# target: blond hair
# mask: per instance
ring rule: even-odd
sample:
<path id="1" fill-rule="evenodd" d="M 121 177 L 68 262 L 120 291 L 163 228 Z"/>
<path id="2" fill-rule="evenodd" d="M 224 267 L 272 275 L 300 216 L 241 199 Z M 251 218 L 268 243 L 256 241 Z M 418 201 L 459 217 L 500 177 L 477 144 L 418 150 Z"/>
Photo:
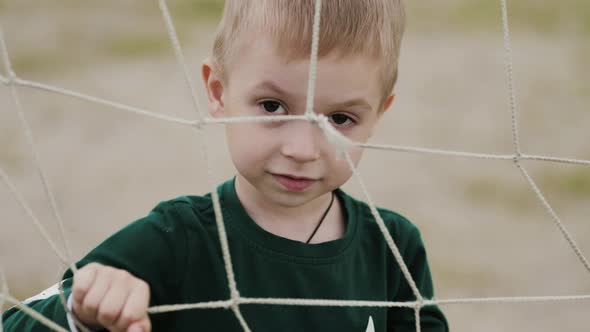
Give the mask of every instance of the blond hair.
<path id="1" fill-rule="evenodd" d="M 403 0 L 322 0 L 320 34 L 318 53 L 320 58 L 329 54 L 336 54 L 341 57 L 358 55 L 374 57 L 382 64 L 381 68 L 384 97 L 390 94 L 397 80 L 401 41 L 405 25 L 405 10 Z M 226 0 L 223 15 L 218 29 L 213 48 L 213 59 L 222 77 L 225 77 L 227 66 L 243 44 L 248 43 L 244 39 L 248 36 L 256 36 L 262 33 L 270 34 L 280 54 L 290 59 L 303 59 L 310 56 L 311 50 L 312 29 L 315 11 L 315 0 Z M 247 36 L 245 32 L 254 33 Z"/>

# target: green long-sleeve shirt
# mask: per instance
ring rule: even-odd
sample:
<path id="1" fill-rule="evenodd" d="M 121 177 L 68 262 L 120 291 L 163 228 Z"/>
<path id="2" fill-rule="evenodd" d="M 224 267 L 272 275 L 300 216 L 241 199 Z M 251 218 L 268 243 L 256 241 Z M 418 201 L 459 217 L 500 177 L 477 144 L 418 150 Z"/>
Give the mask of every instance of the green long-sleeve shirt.
<path id="1" fill-rule="evenodd" d="M 384 301 L 411 301 L 415 299 L 366 204 L 351 197 L 339 189 L 334 192 L 343 204 L 347 223 L 346 235 L 337 240 L 310 245 L 276 236 L 260 228 L 248 215 L 236 195 L 233 179 L 218 186 L 238 290 L 244 297 L 307 298 Z M 161 203 L 147 216 L 132 223 L 110 237 L 93 250 L 76 265 L 81 267 L 90 262 L 97 262 L 126 270 L 147 282 L 151 290 L 150 306 L 172 304 L 227 300 L 230 295 L 213 211 L 211 194 L 201 196 L 186 196 Z M 376 331 L 415 331 L 414 310 L 407 308 L 321 307 L 249 304 L 240 306 L 243 315 L 253 332 L 278 331 L 345 331 L 364 332 L 371 316 Z M 386 209 L 378 210 L 399 249 L 423 297 L 433 298 L 433 287 L 425 250 L 418 229 L 403 217 Z M 242 331 L 231 309 L 195 309 L 191 310 L 151 315 L 153 331 Z M 22 312 L 12 308 L 3 314 L 4 327 L 7 332 L 48 331 L 45 327 Z M 30 306 L 63 326 L 68 326 L 64 309 L 58 297 L 52 296 L 46 299 L 29 302 Z M 448 332 L 448 325 L 441 311 L 435 305 L 421 309 L 422 332 Z M 66 297 L 70 291 L 72 274 L 69 270 L 64 274 Z"/>

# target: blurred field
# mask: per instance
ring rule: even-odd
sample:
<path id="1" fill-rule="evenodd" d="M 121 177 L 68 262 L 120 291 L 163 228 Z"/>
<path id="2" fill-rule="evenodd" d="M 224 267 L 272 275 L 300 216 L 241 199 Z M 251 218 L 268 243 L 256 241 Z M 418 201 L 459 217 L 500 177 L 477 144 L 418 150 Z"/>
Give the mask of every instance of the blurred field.
<path id="1" fill-rule="evenodd" d="M 429 253 L 439 298 L 590 294 L 590 278 L 512 162 L 474 160 L 368 150 L 359 170 L 377 204 L 404 214 L 421 228 Z M 210 190 L 199 150 L 199 136 L 192 130 L 53 94 L 19 88 L 19 94 L 33 131 L 41 159 L 66 224 L 67 236 L 77 259 L 114 231 L 142 216 L 159 201 L 185 194 L 203 194 Z M 511 154 L 512 144 L 498 0 L 423 0 L 409 2 L 409 25 L 403 48 L 397 101 L 386 117 L 372 142 L 489 153 Z M 156 1 L 7 0 L 0 3 L 0 20 L 15 70 L 20 77 L 51 84 L 170 115 L 194 117 L 190 97 L 171 50 Z M 514 65 L 522 148 L 528 153 L 590 160 L 590 42 L 590 2 L 583 0 L 510 0 Z M 6 272 L 11 294 L 24 300 L 56 282 L 63 268 L 5 187 L 0 185 L 0 268 Z M 588 331 L 589 301 L 576 303 L 451 305 L 444 307 L 454 331 Z M 526 167 L 585 253 L 590 253 L 590 167 L 527 161 Z M 0 85 L 0 167 L 7 171 L 56 240 L 58 232 L 33 164 L 8 88 Z M 190 67 L 202 97 L 198 66 L 210 49 L 213 27 L 222 4 L 215 0 L 178 0 L 169 2 Z M 206 129 L 217 183 L 230 177 L 234 171 L 226 153 L 222 126 Z M 345 188 L 355 196 L 362 197 L 354 178 Z"/>

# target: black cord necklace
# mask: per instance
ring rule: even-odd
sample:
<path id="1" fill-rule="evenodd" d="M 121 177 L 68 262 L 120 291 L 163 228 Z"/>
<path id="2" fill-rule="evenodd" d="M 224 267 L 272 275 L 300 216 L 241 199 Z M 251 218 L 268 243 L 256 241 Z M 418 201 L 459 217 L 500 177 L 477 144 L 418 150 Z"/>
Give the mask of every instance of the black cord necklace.
<path id="1" fill-rule="evenodd" d="M 319 222 L 316 226 L 314 230 L 308 239 L 305 243 L 308 244 L 310 244 L 309 243 L 316 233 L 327 215 L 334 201 L 334 192 L 332 192 L 331 200 L 329 205 Z"/>

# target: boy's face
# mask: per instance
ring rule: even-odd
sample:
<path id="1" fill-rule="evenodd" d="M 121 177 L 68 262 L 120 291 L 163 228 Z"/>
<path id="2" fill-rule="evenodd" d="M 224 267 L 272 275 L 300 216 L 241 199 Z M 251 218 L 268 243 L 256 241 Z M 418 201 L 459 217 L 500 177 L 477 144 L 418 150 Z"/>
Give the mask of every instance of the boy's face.
<path id="1" fill-rule="evenodd" d="M 227 141 L 231 157 L 240 177 L 247 181 L 265 200 L 283 206 L 293 207 L 303 205 L 341 186 L 350 178 L 352 173 L 345 159 L 336 157 L 336 148 L 326 141 L 321 130 L 316 124 L 306 121 L 291 120 L 271 123 L 244 123 L 227 125 Z M 271 40 L 267 38 L 259 38 L 242 48 L 231 65 L 227 66 L 225 82 L 217 76 L 212 65 L 207 63 L 203 65 L 203 76 L 207 88 L 210 114 L 217 117 L 301 115 L 305 113 L 309 64 L 308 60 L 289 60 L 278 55 Z M 391 104 L 394 96 L 389 96 L 382 105 L 381 85 L 378 62 L 368 57 L 349 57 L 339 58 L 328 56 L 319 59 L 314 104 L 314 111 L 327 117 L 339 132 L 353 141 L 364 142 L 368 139 L 381 115 Z M 363 152 L 359 149 L 349 150 L 353 162 L 357 165 Z M 292 177 L 305 178 L 309 180 L 297 180 Z"/>

